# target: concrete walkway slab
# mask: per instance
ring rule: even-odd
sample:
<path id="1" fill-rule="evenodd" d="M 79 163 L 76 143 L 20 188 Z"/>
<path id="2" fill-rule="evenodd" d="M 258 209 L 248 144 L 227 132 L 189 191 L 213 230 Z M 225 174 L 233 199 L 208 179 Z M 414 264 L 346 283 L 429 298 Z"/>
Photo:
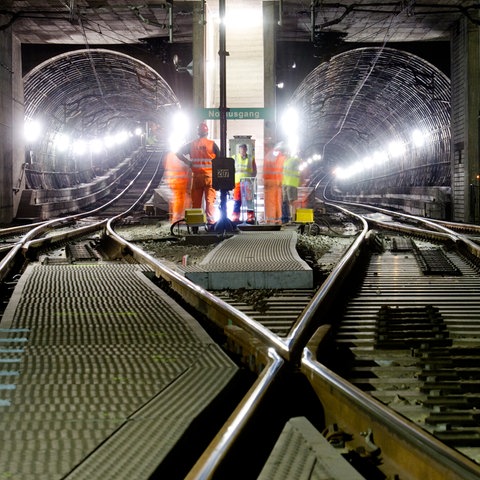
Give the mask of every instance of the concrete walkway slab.
<path id="1" fill-rule="evenodd" d="M 297 234 L 295 230 L 281 230 L 283 231 L 253 232 L 242 232 L 224 241 L 208 254 L 199 265 L 182 267 L 186 277 L 202 287 L 209 290 L 238 289 L 242 288 L 251 289 L 313 288 L 313 272 L 306 262 L 300 258 L 296 250 Z"/>

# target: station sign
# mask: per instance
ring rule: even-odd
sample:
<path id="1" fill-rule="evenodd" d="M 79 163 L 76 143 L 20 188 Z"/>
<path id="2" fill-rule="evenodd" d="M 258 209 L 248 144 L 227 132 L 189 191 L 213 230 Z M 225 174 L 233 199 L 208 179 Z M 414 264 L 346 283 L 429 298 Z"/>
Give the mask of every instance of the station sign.
<path id="1" fill-rule="evenodd" d="M 228 108 L 226 115 L 226 120 L 258 120 L 271 119 L 272 115 L 272 109 L 264 108 Z M 199 118 L 206 120 L 220 120 L 220 112 L 219 108 L 201 108 L 197 110 Z"/>

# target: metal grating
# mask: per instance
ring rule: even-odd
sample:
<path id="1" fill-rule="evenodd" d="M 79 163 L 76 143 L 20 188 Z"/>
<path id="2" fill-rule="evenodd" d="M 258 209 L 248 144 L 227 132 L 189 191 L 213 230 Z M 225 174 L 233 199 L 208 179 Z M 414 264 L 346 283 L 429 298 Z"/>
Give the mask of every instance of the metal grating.
<path id="1" fill-rule="evenodd" d="M 277 232 L 243 232 L 228 239 L 220 244 L 205 257 L 199 266 L 209 271 L 256 271 L 301 270 L 310 270 L 309 266 L 301 259 L 296 250 L 297 233 L 293 231 L 286 230 Z"/>
<path id="2" fill-rule="evenodd" d="M 447 275 L 458 276 L 462 275 L 461 271 L 449 260 L 441 248 L 425 249 L 416 248 L 415 253 L 421 268 L 424 275 Z"/>
<path id="3" fill-rule="evenodd" d="M 451 345 L 452 341 L 449 338 L 449 332 L 439 311 L 438 308 L 428 305 L 424 307 L 414 308 L 394 308 L 387 306 L 383 306 L 379 311 L 377 315 L 375 348 L 380 349 L 396 349 L 401 350 L 407 348 L 422 348 Z"/>
<path id="4" fill-rule="evenodd" d="M 86 264 L 29 266 L 3 317 L 1 327 L 4 332 L 28 332 L 19 353 L 13 352 L 13 343 L 0 357 L 19 360 L 8 368 L 12 372 L 21 370 L 20 374 L 12 378 L 15 388 L 1 408 L 2 417 L 0 473 L 25 480 L 63 478 L 73 470 L 72 478 L 117 479 L 148 478 L 195 418 L 234 377 L 238 369 L 188 313 L 184 311 L 149 281 L 137 265 L 97 263 Z"/>
<path id="5" fill-rule="evenodd" d="M 296 417 L 290 419 L 286 424 L 267 462 L 259 475 L 257 480 L 323 479 L 337 479 L 360 480 L 365 478 L 353 468 L 350 464 L 341 454 L 341 450 L 334 448 L 320 432 L 304 417 Z"/>

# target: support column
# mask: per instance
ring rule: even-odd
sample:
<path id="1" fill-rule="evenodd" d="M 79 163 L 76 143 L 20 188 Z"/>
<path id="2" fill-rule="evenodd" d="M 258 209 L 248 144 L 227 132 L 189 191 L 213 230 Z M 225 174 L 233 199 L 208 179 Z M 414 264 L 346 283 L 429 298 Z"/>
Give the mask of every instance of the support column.
<path id="1" fill-rule="evenodd" d="M 12 95 L 13 70 L 12 61 L 12 29 L 9 27 L 0 31 L 0 141 L 0 224 L 3 225 L 10 223 L 13 217 L 12 180 L 13 150 L 13 138 Z M 4 25 L 8 22 L 8 18 L 0 14 L 0 24 Z"/>
<path id="2" fill-rule="evenodd" d="M 264 35 L 263 49 L 264 53 L 264 104 L 265 110 L 271 112 L 271 118 L 266 119 L 264 123 L 264 149 L 265 153 L 273 148 L 276 140 L 276 73 L 275 69 L 276 61 L 276 40 L 275 36 L 276 24 L 276 17 L 275 13 L 277 8 L 274 1 L 263 1 Z"/>
<path id="3" fill-rule="evenodd" d="M 480 27 L 463 17 L 452 34 L 451 47 L 451 77 L 452 93 L 451 106 L 452 116 L 451 120 L 452 148 L 452 185 L 453 219 L 455 221 L 480 224 L 480 161 L 479 157 L 480 125 L 480 84 L 478 80 L 480 76 Z"/>
<path id="4" fill-rule="evenodd" d="M 193 40 L 193 104 L 194 108 L 205 108 L 205 48 L 206 4 L 204 0 L 199 2 L 195 2 L 192 34 Z"/>
<path id="5" fill-rule="evenodd" d="M 24 88 L 22 70 L 21 43 L 14 35 L 12 42 L 12 54 L 13 74 L 12 93 L 13 97 L 12 104 L 12 110 L 13 126 L 12 135 L 13 143 L 12 152 L 13 156 L 12 169 L 13 217 L 16 217 L 22 193 L 25 188 L 25 154 L 24 121 L 25 117 L 24 100 Z"/>

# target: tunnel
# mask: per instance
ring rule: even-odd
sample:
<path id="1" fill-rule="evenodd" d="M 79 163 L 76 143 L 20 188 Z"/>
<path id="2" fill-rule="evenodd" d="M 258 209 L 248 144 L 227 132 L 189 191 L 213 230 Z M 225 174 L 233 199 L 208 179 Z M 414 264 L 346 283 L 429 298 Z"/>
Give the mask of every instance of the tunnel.
<path id="1" fill-rule="evenodd" d="M 95 156 L 112 159 L 128 154 L 128 149 L 134 148 L 139 140 L 127 141 L 120 151 L 114 149 L 123 134 L 129 138 L 136 133 L 144 137 L 146 142 L 153 137 L 160 148 L 165 148 L 167 124 L 170 112 L 177 110 L 181 104 L 167 82 L 152 68 L 131 56 L 111 50 L 90 48 L 60 54 L 40 64 L 24 76 L 25 114 L 26 129 L 36 128 L 40 130 L 38 138 L 30 140 L 26 147 L 32 154 L 32 163 L 43 170 L 70 171 L 74 169 L 88 168 Z M 82 142 L 82 151 L 78 151 L 79 142 Z"/>
<path id="2" fill-rule="evenodd" d="M 397 49 L 381 47 L 364 47 L 343 52 L 320 64 L 303 79 L 290 98 L 289 107 L 296 109 L 299 128 L 290 121 L 286 136 L 298 134 L 299 151 L 306 164 L 304 175 L 308 184 L 313 185 L 323 176 L 331 174 L 337 193 L 361 199 L 363 192 L 372 192 L 381 197 L 385 194 L 415 195 L 415 188 L 434 188 L 440 191 L 432 194 L 448 202 L 451 179 L 450 150 L 450 82 L 447 76 L 430 63 L 414 54 Z M 140 126 L 147 136 L 153 135 L 160 149 L 166 149 L 170 114 L 180 108 L 180 101 L 165 80 L 150 67 L 128 55 L 105 49 L 86 49 L 61 54 L 39 65 L 25 76 L 25 118 L 39 120 L 44 130 L 37 144 L 27 146 L 34 154 L 35 161 L 45 170 L 63 170 L 80 169 L 78 155 L 72 147 L 60 149 L 59 138 L 77 138 L 90 142 L 122 130 L 129 132 Z M 95 154 L 91 152 L 82 159 L 86 169 Z M 115 160 L 115 153 L 104 148 L 101 154 Z M 262 163 L 261 154 L 256 162 Z"/>
<path id="3" fill-rule="evenodd" d="M 333 173 L 336 186 L 345 193 L 408 187 L 448 187 L 451 181 L 450 148 L 451 141 L 450 124 L 450 81 L 447 76 L 430 63 L 411 53 L 396 49 L 380 47 L 357 48 L 337 55 L 317 67 L 302 81 L 290 99 L 290 106 L 296 110 L 301 128 L 297 131 L 304 158 L 317 158 L 310 166 L 309 178 L 313 182 L 323 175 Z"/>
<path id="4" fill-rule="evenodd" d="M 448 185 L 450 173 L 450 81 L 440 70 L 414 54 L 396 49 L 371 47 L 351 50 L 340 54 L 321 64 L 308 74 L 294 92 L 289 103 L 297 109 L 302 126 L 299 140 L 303 157 L 320 154 L 322 168 L 333 169 L 337 167 L 348 168 L 371 157 L 372 168 L 360 171 L 350 180 L 357 182 L 370 176 L 395 175 L 400 171 L 433 165 L 441 166 L 441 184 Z M 24 77 L 26 120 L 35 119 L 40 121 L 43 131 L 37 146 L 39 160 L 47 164 L 60 153 L 56 150 L 56 138 L 61 135 L 89 140 L 123 129 L 130 131 L 138 126 L 143 127 L 149 122 L 165 130 L 169 114 L 180 107 L 180 102 L 165 80 L 150 67 L 128 55 L 106 49 L 88 49 L 64 53 L 38 65 Z M 399 152 L 388 152 L 393 143 L 404 148 Z M 384 151 L 382 161 L 374 159 Z M 422 138 L 411 138 L 415 131 Z"/>

